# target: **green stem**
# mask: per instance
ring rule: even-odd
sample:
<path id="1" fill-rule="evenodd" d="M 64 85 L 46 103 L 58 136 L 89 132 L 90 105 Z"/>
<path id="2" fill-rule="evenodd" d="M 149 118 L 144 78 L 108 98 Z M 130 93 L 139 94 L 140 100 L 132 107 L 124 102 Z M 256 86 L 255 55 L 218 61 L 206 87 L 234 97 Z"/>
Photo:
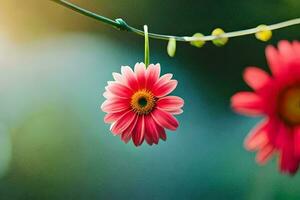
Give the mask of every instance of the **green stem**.
<path id="1" fill-rule="evenodd" d="M 72 10 L 79 13 L 89 17 L 97 20 L 114 27 L 120 30 L 127 31 L 135 33 L 144 37 L 145 35 L 144 31 L 135 28 L 127 24 L 124 20 L 120 19 L 113 20 L 97 14 L 90 11 L 82 8 L 76 5 L 65 0 L 50 0 Z M 217 36 L 210 35 L 201 37 L 179 36 L 167 35 L 152 33 L 148 33 L 149 38 L 164 40 L 168 40 L 173 37 L 176 41 L 186 42 L 197 41 L 211 41 L 221 37 L 228 38 L 237 37 L 247 35 L 254 34 L 260 31 L 260 29 L 256 28 L 247 29 L 238 31 L 230 32 Z M 274 30 L 300 24 L 300 18 L 297 18 L 290 20 L 271 25 L 268 26 L 270 30 Z"/>
<path id="2" fill-rule="evenodd" d="M 145 64 L 146 68 L 149 66 L 150 62 L 150 55 L 149 44 L 148 29 L 147 25 L 144 25 L 144 29 L 145 41 Z"/>
<path id="3" fill-rule="evenodd" d="M 76 5 L 64 0 L 50 0 L 72 10 L 79 13 L 97 20 L 107 24 L 110 25 L 111 25 L 117 28 L 121 28 L 120 24 L 114 20 L 107 18 L 103 16 L 101 16 L 90 11 L 84 9 Z"/>

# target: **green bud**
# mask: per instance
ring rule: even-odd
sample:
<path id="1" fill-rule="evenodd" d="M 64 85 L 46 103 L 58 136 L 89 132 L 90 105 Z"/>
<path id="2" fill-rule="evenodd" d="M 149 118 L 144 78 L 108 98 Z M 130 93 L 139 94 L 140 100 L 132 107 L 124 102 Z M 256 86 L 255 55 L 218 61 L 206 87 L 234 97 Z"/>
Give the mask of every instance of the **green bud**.
<path id="1" fill-rule="evenodd" d="M 257 39 L 262 41 L 265 42 L 271 39 L 272 35 L 272 32 L 267 25 L 260 25 L 257 27 L 259 30 L 255 35 Z"/>
<path id="2" fill-rule="evenodd" d="M 174 38 L 170 38 L 168 44 L 167 48 L 167 52 L 170 57 L 174 57 L 176 52 L 176 39 Z"/>
<path id="3" fill-rule="evenodd" d="M 198 38 L 200 39 L 196 41 L 191 41 L 190 43 L 191 45 L 196 47 L 199 48 L 203 47 L 205 45 L 205 41 L 202 41 L 201 38 L 205 36 L 204 35 L 200 33 L 195 33 L 193 36 L 193 37 Z"/>
<path id="4" fill-rule="evenodd" d="M 215 39 L 211 42 L 214 42 L 212 43 L 219 47 L 223 46 L 228 42 L 228 38 L 226 37 L 221 37 L 222 34 L 226 34 L 225 33 L 221 28 L 217 28 L 213 30 L 212 34 L 213 36 L 217 36 L 217 39 Z"/>

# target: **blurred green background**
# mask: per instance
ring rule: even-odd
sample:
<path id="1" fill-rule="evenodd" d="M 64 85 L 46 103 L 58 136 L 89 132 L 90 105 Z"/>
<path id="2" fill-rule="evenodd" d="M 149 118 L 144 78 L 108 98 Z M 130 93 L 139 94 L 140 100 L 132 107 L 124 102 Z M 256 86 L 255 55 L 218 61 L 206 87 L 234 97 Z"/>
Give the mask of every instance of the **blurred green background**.
<path id="1" fill-rule="evenodd" d="M 103 123 L 104 113 L 100 112 L 99 105 L 105 100 L 102 96 L 106 82 L 112 79 L 111 72 L 119 72 L 121 65 L 132 65 L 143 60 L 143 38 L 130 33 L 122 32 L 75 13 L 47 0 L 0 0 L 0 93 L 0 200 L 79 199 L 227 199 L 252 200 L 269 199 L 300 199 L 299 185 L 300 179 L 299 175 L 292 177 L 281 175 L 277 170 L 277 158 L 263 167 L 258 166 L 254 160 L 255 155 L 243 149 L 243 140 L 249 131 L 260 119 L 252 119 L 234 114 L 229 107 L 229 98 L 238 90 L 249 89 L 244 83 L 241 76 L 244 67 L 251 65 L 257 65 L 267 69 L 264 53 L 265 43 L 259 42 L 252 36 L 241 37 L 230 40 L 229 44 L 222 48 L 208 44 L 200 50 L 187 44 L 179 43 L 176 57 L 172 59 L 166 55 L 166 41 L 151 40 L 151 62 L 161 64 L 163 73 L 171 72 L 180 83 L 174 94 L 181 96 L 185 99 L 184 113 L 178 117 L 181 123 L 177 132 L 169 132 L 167 141 L 151 147 L 144 145 L 138 149 L 130 142 L 127 146 L 109 132 L 109 126 Z M 222 27 L 226 31 L 230 31 L 253 27 L 259 24 L 268 24 L 299 17 L 300 0 L 214 0 L 183 1 L 179 0 L 76 0 L 72 2 L 112 18 L 122 17 L 132 26 L 140 28 L 147 23 L 151 32 L 181 35 L 191 35 L 198 31 L 208 35 L 215 27 Z M 300 26 L 274 31 L 274 37 L 269 43 L 276 44 L 280 39 L 299 40 Z"/>

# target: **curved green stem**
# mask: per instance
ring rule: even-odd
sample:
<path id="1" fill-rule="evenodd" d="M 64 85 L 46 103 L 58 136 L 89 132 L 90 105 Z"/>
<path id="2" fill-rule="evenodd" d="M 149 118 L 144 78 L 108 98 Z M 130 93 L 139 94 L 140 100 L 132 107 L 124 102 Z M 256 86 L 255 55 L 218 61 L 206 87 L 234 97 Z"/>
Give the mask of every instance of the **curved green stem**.
<path id="1" fill-rule="evenodd" d="M 76 5 L 65 0 L 50 0 L 72 10 L 89 17 L 95 19 L 104 23 L 112 26 L 120 30 L 132 32 L 145 37 L 145 32 L 141 30 L 135 28 L 127 24 L 124 20 L 120 19 L 113 20 L 109 18 L 99 15 L 88 10 L 82 8 Z M 254 34 L 262 30 L 258 28 L 252 28 L 248 29 L 231 32 L 216 36 L 210 35 L 201 37 L 179 36 L 167 35 L 152 33 L 148 33 L 149 38 L 164 40 L 168 40 L 173 37 L 176 41 L 186 42 L 197 41 L 211 41 L 222 37 L 227 38 L 237 37 L 247 35 Z M 268 26 L 269 30 L 274 30 L 300 24 L 300 18 L 297 18 L 290 20 L 271 25 Z"/>
<path id="2" fill-rule="evenodd" d="M 90 11 L 84 9 L 76 5 L 64 0 L 50 0 L 61 5 L 72 10 L 82 14 L 86 16 L 90 17 L 107 24 L 110 25 L 111 25 L 117 28 L 121 28 L 120 24 L 114 20 L 107 18 L 103 16 L 101 16 Z"/>

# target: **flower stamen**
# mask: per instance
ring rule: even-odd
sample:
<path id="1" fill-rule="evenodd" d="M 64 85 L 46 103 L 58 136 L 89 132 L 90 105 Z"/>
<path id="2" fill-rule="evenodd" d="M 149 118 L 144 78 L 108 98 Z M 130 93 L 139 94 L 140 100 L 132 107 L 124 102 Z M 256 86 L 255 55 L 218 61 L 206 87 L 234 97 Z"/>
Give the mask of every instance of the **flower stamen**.
<path id="1" fill-rule="evenodd" d="M 156 101 L 155 97 L 151 91 L 144 89 L 141 90 L 139 90 L 132 95 L 131 100 L 131 106 L 133 110 L 137 113 L 141 115 L 144 115 L 150 113 L 153 108 L 154 108 Z"/>
<path id="2" fill-rule="evenodd" d="M 284 92 L 280 95 L 279 104 L 279 113 L 281 117 L 287 123 L 291 125 L 296 125 L 300 124 L 300 87 L 299 85 L 297 86 L 290 87 L 283 91 Z"/>

